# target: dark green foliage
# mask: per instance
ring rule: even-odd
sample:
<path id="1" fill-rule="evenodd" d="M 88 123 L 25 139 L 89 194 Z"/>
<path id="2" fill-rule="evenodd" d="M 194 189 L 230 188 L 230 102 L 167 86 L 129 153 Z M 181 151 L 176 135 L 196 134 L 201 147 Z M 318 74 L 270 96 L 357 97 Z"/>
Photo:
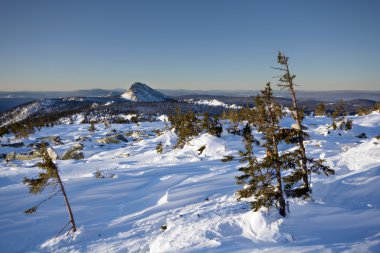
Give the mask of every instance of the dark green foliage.
<path id="1" fill-rule="evenodd" d="M 292 115 L 295 121 L 295 128 L 299 130 L 297 130 L 292 132 L 293 137 L 295 137 L 298 142 L 298 151 L 300 155 L 300 165 L 299 169 L 302 176 L 304 191 L 306 193 L 310 191 L 310 186 L 308 176 L 307 159 L 306 154 L 306 150 L 304 144 L 305 134 L 302 128 L 302 121 L 304 118 L 304 114 L 302 109 L 301 111 L 298 107 L 294 81 L 296 75 L 290 73 L 288 61 L 290 58 L 279 52 L 277 57 L 277 61 L 280 66 L 279 68 L 274 68 L 281 71 L 283 75 L 280 75 L 279 82 L 278 86 L 289 91 L 292 99 L 292 105 L 291 107 Z"/>
<path id="2" fill-rule="evenodd" d="M 277 138 L 284 141 L 288 144 L 298 144 L 301 139 L 304 140 L 308 138 L 309 136 L 306 132 L 302 131 L 292 128 L 280 128 L 277 134 Z"/>
<path id="3" fill-rule="evenodd" d="M 9 134 L 10 133 L 8 128 L 6 127 L 0 127 L 0 137 L 2 137 L 6 134 Z"/>
<path id="4" fill-rule="evenodd" d="M 152 131 L 157 135 L 155 136 L 159 136 L 163 134 L 163 130 L 160 129 L 156 129 Z"/>
<path id="5" fill-rule="evenodd" d="M 242 132 L 239 128 L 239 127 L 238 123 L 231 123 L 230 127 L 227 130 L 227 131 L 229 134 L 238 135 L 242 135 Z"/>
<path id="6" fill-rule="evenodd" d="M 332 118 L 338 118 L 340 116 L 345 116 L 347 115 L 344 108 L 345 107 L 345 103 L 343 99 L 340 99 L 338 104 L 337 104 L 333 113 L 332 114 Z"/>
<path id="7" fill-rule="evenodd" d="M 136 116 L 132 116 L 134 117 L 131 117 L 130 121 L 131 123 L 135 123 L 135 124 L 139 123 L 139 118 Z"/>
<path id="8" fill-rule="evenodd" d="M 375 111 L 380 111 L 380 102 L 378 102 L 373 106 L 372 110 Z"/>
<path id="9" fill-rule="evenodd" d="M 2 130 L 5 132 L 10 132 L 14 133 L 15 137 L 18 138 L 27 138 L 29 135 L 34 133 L 34 126 L 33 122 L 29 121 L 27 122 L 18 122 L 10 125 L 7 130 Z"/>
<path id="10" fill-rule="evenodd" d="M 206 145 L 204 145 L 200 147 L 197 151 L 198 151 L 198 155 L 201 155 L 205 149 L 206 147 Z"/>
<path id="11" fill-rule="evenodd" d="M 220 137 L 223 130 L 223 128 L 221 124 L 219 122 L 217 117 L 210 117 L 208 113 L 206 112 L 204 115 L 202 120 L 200 124 L 201 124 L 201 129 L 210 134 L 214 136 Z"/>
<path id="12" fill-rule="evenodd" d="M 88 129 L 91 133 L 95 132 L 96 128 L 95 127 L 95 122 L 93 121 L 90 122 L 90 127 Z"/>
<path id="13" fill-rule="evenodd" d="M 163 152 L 163 147 L 162 142 L 159 142 L 156 147 L 156 152 L 160 154 L 164 153 Z"/>
<path id="14" fill-rule="evenodd" d="M 34 214 L 37 210 L 38 207 L 36 206 L 34 206 L 24 211 L 25 214 Z"/>
<path id="15" fill-rule="evenodd" d="M 233 160 L 234 160 L 234 156 L 230 155 L 226 155 L 228 156 L 222 156 L 224 157 L 220 160 L 223 162 L 229 162 Z"/>
<path id="16" fill-rule="evenodd" d="M 102 172 L 98 169 L 97 170 L 94 174 L 94 175 L 97 179 L 101 179 L 105 178 L 105 177 Z"/>
<path id="17" fill-rule="evenodd" d="M 285 184 L 285 188 L 288 196 L 299 197 L 308 197 L 309 193 L 305 186 L 299 184 L 303 178 L 303 172 L 299 169 L 301 166 L 301 161 L 300 163 L 302 157 L 301 153 L 299 149 L 298 149 L 291 152 L 287 152 L 282 155 L 282 162 L 284 167 L 288 168 L 291 171 L 285 176 L 283 178 Z M 330 169 L 330 167 L 323 164 L 325 160 L 319 159 L 307 158 L 307 166 L 309 174 L 324 174 L 327 176 L 335 174 L 335 170 Z"/>
<path id="18" fill-rule="evenodd" d="M 296 76 L 291 74 L 290 74 L 288 62 L 289 58 L 279 52 L 277 59 L 281 67 L 276 69 L 280 70 L 283 73 L 280 77 L 280 87 L 286 89 L 290 92 L 292 99 L 292 105 L 293 117 L 296 122 L 296 129 L 282 130 L 280 133 L 279 139 L 281 139 L 288 143 L 298 143 L 298 148 L 290 152 L 282 154 L 281 161 L 282 165 L 286 170 L 290 170 L 288 174 L 284 179 L 288 196 L 308 196 L 311 191 L 308 177 L 312 173 L 319 174 L 323 173 L 326 175 L 334 174 L 334 171 L 327 166 L 323 165 L 323 160 L 317 159 L 319 160 L 312 159 L 307 157 L 305 147 L 303 141 L 308 138 L 308 134 L 302 129 L 303 111 L 298 109 L 294 80 Z M 325 106 L 322 102 L 316 109 L 316 115 L 324 115 Z M 344 114 L 343 102 L 337 109 L 336 114 Z M 348 127 L 350 127 L 350 122 L 348 122 Z"/>
<path id="19" fill-rule="evenodd" d="M 30 194 L 36 194 L 40 193 L 48 186 L 56 186 L 58 182 L 57 183 L 58 170 L 56 166 L 52 160 L 47 153 L 46 147 L 42 146 L 40 151 L 43 156 L 43 162 L 41 162 L 37 163 L 37 167 L 44 170 L 44 172 L 39 173 L 39 177 L 34 179 L 25 177 L 22 182 L 27 185 L 28 185 Z"/>
<path id="20" fill-rule="evenodd" d="M 278 133 L 280 129 L 279 122 L 283 114 L 280 106 L 275 102 L 269 82 L 265 89 L 261 92 L 261 96 L 257 96 L 255 112 L 257 117 L 256 122 L 258 131 L 262 132 L 265 142 L 263 145 L 266 149 L 266 156 L 259 162 L 253 154 L 253 147 L 254 139 L 250 125 L 247 123 L 243 130 L 243 138 L 245 145 L 245 152 L 240 152 L 241 157 L 240 162 L 246 164 L 246 166 L 240 167 L 239 171 L 243 172 L 243 175 L 236 177 L 237 183 L 245 186 L 237 192 L 239 198 L 246 198 L 254 196 L 254 199 L 251 203 L 251 208 L 256 211 L 263 207 L 269 208 L 275 205 L 279 207 L 279 212 L 282 216 L 286 216 L 285 202 L 283 194 L 281 173 L 282 169 L 281 158 L 278 152 Z"/>
<path id="21" fill-rule="evenodd" d="M 201 129 L 199 125 L 199 120 L 193 112 L 182 113 L 178 110 L 177 112 L 169 117 L 169 121 L 170 121 L 178 137 L 178 140 L 175 146 L 177 148 L 183 148 L 184 145 L 193 137 L 198 135 L 201 131 Z"/>
<path id="22" fill-rule="evenodd" d="M 25 119 L 14 123 L 9 124 L 0 128 L 0 136 L 11 133 L 15 134 L 15 138 L 27 138 L 30 134 L 34 133 L 35 129 L 39 130 L 43 127 L 52 127 L 59 119 L 67 117 L 71 117 L 72 115 L 81 112 L 78 110 L 58 110 L 47 113 L 41 113 L 39 110 L 37 114 L 32 115 Z M 87 108 L 83 108 L 84 111 Z"/>
<path id="23" fill-rule="evenodd" d="M 352 120 L 350 120 L 346 118 L 347 114 L 345 110 L 345 103 L 342 98 L 340 100 L 331 116 L 333 121 L 331 126 L 333 129 L 334 130 L 340 129 L 341 130 L 351 130 L 352 128 Z"/>
<path id="24" fill-rule="evenodd" d="M 320 103 L 320 105 L 319 103 L 315 109 L 315 116 L 325 116 L 326 114 L 326 107 L 324 103 Z"/>
<path id="25" fill-rule="evenodd" d="M 358 138 L 367 138 L 367 135 L 364 133 L 362 133 L 356 136 Z"/>
<path id="26" fill-rule="evenodd" d="M 197 117 L 195 113 L 189 112 L 184 113 L 177 109 L 175 113 L 169 116 L 169 120 L 171 123 L 171 125 L 178 137 L 177 145 L 176 143 L 175 147 L 181 148 L 190 140 L 195 136 L 197 136 L 203 131 L 215 136 L 220 137 L 223 129 L 217 117 L 210 117 L 208 113 L 204 113 L 202 120 Z"/>
<path id="27" fill-rule="evenodd" d="M 371 109 L 369 108 L 364 107 L 360 107 L 359 109 L 358 107 L 357 114 L 360 116 L 367 115 L 371 113 Z"/>
<path id="28" fill-rule="evenodd" d="M 346 119 L 344 123 L 343 129 L 346 130 L 351 130 L 352 128 L 352 120 Z"/>
<path id="29" fill-rule="evenodd" d="M 223 119 L 227 119 L 234 123 L 240 122 L 239 121 L 239 113 L 238 111 L 233 109 L 229 109 L 226 113 L 226 111 L 223 111 L 222 116 Z"/>
<path id="30" fill-rule="evenodd" d="M 42 156 L 42 161 L 37 164 L 38 167 L 44 171 L 39 174 L 38 178 L 29 178 L 25 177 L 22 182 L 27 185 L 31 194 L 37 194 L 42 192 L 46 187 L 51 186 L 55 188 L 59 187 L 59 190 L 46 199 L 42 201 L 36 205 L 24 211 L 25 214 L 32 214 L 36 212 L 39 206 L 55 196 L 62 193 L 69 214 L 70 222 L 72 226 L 69 231 L 76 232 L 76 227 L 75 223 L 69 202 L 62 182 L 60 177 L 58 168 L 49 155 L 45 145 L 42 145 L 39 151 Z"/>

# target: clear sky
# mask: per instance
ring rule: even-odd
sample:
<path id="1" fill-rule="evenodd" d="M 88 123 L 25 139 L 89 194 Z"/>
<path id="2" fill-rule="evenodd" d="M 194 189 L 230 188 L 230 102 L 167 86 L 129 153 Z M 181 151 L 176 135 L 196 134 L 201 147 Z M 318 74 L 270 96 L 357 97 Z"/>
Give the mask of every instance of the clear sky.
<path id="1" fill-rule="evenodd" d="M 302 90 L 380 90 L 380 0 L 264 0 L 231 1 L 214 0 L 136 1 L 96 0 L 0 0 L 0 90 L 65 90 L 99 88 L 127 88 L 135 81 L 145 82 L 155 88 L 184 89 L 230 89 L 260 89 L 269 81 L 276 82 L 272 77 L 279 74 L 269 66 L 276 66 L 277 50 L 284 51 L 290 58 L 291 69 L 297 76 L 297 82 Z"/>

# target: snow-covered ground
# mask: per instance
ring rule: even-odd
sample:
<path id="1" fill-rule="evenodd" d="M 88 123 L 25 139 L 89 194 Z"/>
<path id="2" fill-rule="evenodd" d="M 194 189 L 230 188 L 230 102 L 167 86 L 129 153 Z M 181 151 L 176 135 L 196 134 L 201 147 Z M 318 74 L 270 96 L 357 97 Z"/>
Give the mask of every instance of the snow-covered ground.
<path id="1" fill-rule="evenodd" d="M 239 109 L 243 107 L 235 104 L 226 104 L 216 99 L 207 99 L 201 100 L 187 99 L 184 101 L 188 102 L 202 105 L 217 106 L 223 107 L 226 108 Z"/>
<path id="2" fill-rule="evenodd" d="M 353 116 L 353 131 L 333 131 L 328 135 L 329 119 L 324 117 L 307 117 L 304 122 L 311 137 L 305 144 L 309 156 L 326 159 L 326 163 L 336 170 L 336 176 L 312 176 L 313 198 L 307 201 L 290 199 L 290 214 L 285 218 L 280 217 L 274 208 L 269 211 L 251 212 L 247 201 L 237 201 L 234 194 L 239 187 L 235 183 L 234 177 L 238 175 L 239 162 L 223 163 L 219 160 L 226 154 L 236 155 L 243 147 L 241 137 L 223 132 L 221 139 L 205 134 L 197 137 L 182 149 L 173 149 L 177 136 L 169 130 L 158 136 L 152 131 L 165 128 L 165 122 L 160 121 L 135 124 L 115 124 L 111 127 L 121 132 L 135 131 L 133 135 L 128 137 L 129 143 L 101 145 L 93 140 L 106 136 L 108 130 L 102 125 L 96 125 L 97 130 L 91 135 L 86 124 L 60 125 L 44 129 L 23 140 L 26 145 L 33 142 L 39 137 L 59 135 L 65 144 L 52 146 L 59 155 L 72 146 L 78 137 L 90 136 L 91 140 L 83 141 L 85 160 L 57 160 L 79 230 L 75 235 L 54 237 L 68 220 L 62 197 L 58 196 L 45 203 L 34 215 L 28 216 L 22 212 L 52 194 L 50 188 L 38 195 L 29 195 L 27 186 L 21 183 L 23 177 L 35 177 L 40 170 L 34 166 L 36 160 L 6 162 L 2 159 L 0 166 L 0 252 L 380 252 L 380 140 L 374 138 L 380 134 L 380 113 L 373 113 L 366 116 Z M 19 152 L 28 148 L 0 147 L 0 153 Z M 160 141 L 165 148 L 162 154 L 157 154 L 155 148 Z M 96 178 L 94 173 L 99 170 L 106 178 Z M 284 119 L 282 124 L 288 126 L 294 122 L 290 119 Z M 355 137 L 364 132 L 368 136 L 367 140 Z M 200 156 L 197 150 L 204 144 L 206 148 Z M 261 156 L 263 150 L 256 148 Z"/>

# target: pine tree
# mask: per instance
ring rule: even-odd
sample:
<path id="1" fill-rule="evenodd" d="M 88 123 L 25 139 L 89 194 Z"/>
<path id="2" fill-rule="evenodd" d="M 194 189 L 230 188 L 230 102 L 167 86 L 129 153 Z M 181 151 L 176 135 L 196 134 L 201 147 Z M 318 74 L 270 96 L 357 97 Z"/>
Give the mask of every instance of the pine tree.
<path id="1" fill-rule="evenodd" d="M 282 164 L 278 149 L 279 140 L 277 135 L 280 129 L 279 122 L 282 116 L 282 109 L 274 100 L 272 91 L 269 82 L 261 96 L 257 96 L 256 100 L 257 130 L 262 132 L 265 140 L 263 145 L 266 149 L 266 156 L 259 162 L 254 155 L 252 145 L 255 142 L 248 123 L 243 130 L 243 137 L 245 145 L 245 152 L 240 152 L 241 157 L 240 162 L 248 165 L 238 169 L 245 174 L 237 177 L 237 183 L 245 185 L 244 189 L 238 191 L 239 198 L 256 197 L 251 204 L 251 208 L 256 211 L 263 207 L 269 208 L 275 204 L 279 207 L 279 214 L 286 217 L 285 200 L 283 194 L 281 172 L 282 174 Z"/>
<path id="2" fill-rule="evenodd" d="M 64 187 L 63 183 L 59 174 L 59 170 L 56 164 L 52 160 L 47 151 L 46 146 L 42 145 L 41 149 L 39 151 L 42 155 L 43 161 L 38 163 L 37 166 L 45 171 L 39 174 L 39 178 L 28 178 L 26 176 L 23 180 L 23 183 L 29 186 L 29 192 L 32 194 L 38 194 L 42 192 L 46 187 L 51 186 L 54 188 L 58 186 L 60 188 L 55 193 L 48 198 L 44 200 L 38 204 L 24 211 L 25 214 L 32 214 L 36 212 L 39 206 L 58 194 L 62 193 L 69 216 L 69 221 L 62 230 L 69 224 L 71 223 L 71 227 L 68 233 L 71 231 L 74 232 L 77 230 L 74 218 L 68 198 Z"/>
<path id="3" fill-rule="evenodd" d="M 93 121 L 90 122 L 90 127 L 87 129 L 92 133 L 96 130 L 95 126 L 95 122 Z"/>
<path id="4" fill-rule="evenodd" d="M 106 129 L 111 130 L 111 125 L 107 118 L 105 118 L 104 121 L 104 125 Z"/>
<path id="5" fill-rule="evenodd" d="M 280 77 L 278 86 L 283 89 L 287 89 L 290 93 L 292 98 L 292 107 L 291 109 L 293 113 L 293 117 L 296 122 L 296 129 L 298 137 L 297 136 L 298 141 L 300 157 L 301 161 L 301 172 L 304 185 L 303 186 L 306 193 L 310 191 L 310 187 L 308 177 L 307 161 L 306 152 L 304 144 L 304 138 L 306 135 L 302 128 L 302 119 L 301 112 L 298 107 L 296 96 L 294 80 L 296 76 L 290 73 L 288 61 L 288 57 L 279 52 L 277 58 L 277 60 L 281 67 L 275 68 L 283 72 L 283 73 Z"/>
<path id="6" fill-rule="evenodd" d="M 223 128 L 221 124 L 220 125 L 219 120 L 217 116 L 213 117 L 210 117 L 208 113 L 209 112 L 205 112 L 201 121 L 200 126 L 201 129 L 210 134 L 217 137 L 220 137 L 223 130 Z"/>
<path id="7" fill-rule="evenodd" d="M 332 114 L 332 126 L 331 126 L 334 130 L 339 129 L 344 130 L 348 130 L 352 129 L 352 121 L 346 118 L 347 114 L 345 110 L 345 102 L 342 100 L 344 99 L 340 99 L 333 113 Z"/>
<path id="8" fill-rule="evenodd" d="M 163 147 L 162 142 L 159 142 L 156 147 L 156 151 L 158 154 L 162 154 L 163 150 Z"/>
<path id="9" fill-rule="evenodd" d="M 315 159 L 307 157 L 305 147 L 303 141 L 309 137 L 307 133 L 303 131 L 302 126 L 303 115 L 302 111 L 298 109 L 294 84 L 295 75 L 290 74 L 288 62 L 288 58 L 279 51 L 278 58 L 278 63 L 282 66 L 279 68 L 274 68 L 282 71 L 283 75 L 279 78 L 280 84 L 277 84 L 282 88 L 289 90 L 292 97 L 292 105 L 293 117 L 296 122 L 296 128 L 292 129 L 284 129 L 285 131 L 280 132 L 281 138 L 288 143 L 298 143 L 298 148 L 290 152 L 287 152 L 282 155 L 282 159 L 283 167 L 291 170 L 288 176 L 284 177 L 285 187 L 290 196 L 300 197 L 303 196 L 308 196 L 311 191 L 308 175 L 313 173 L 318 174 L 324 173 L 327 177 L 335 172 L 327 166 L 323 165 L 324 160 L 320 159 Z M 298 183 L 302 181 L 302 186 Z"/>
<path id="10" fill-rule="evenodd" d="M 320 103 L 320 105 L 319 103 L 315 109 L 315 116 L 325 116 L 326 114 L 326 108 L 324 103 Z"/>

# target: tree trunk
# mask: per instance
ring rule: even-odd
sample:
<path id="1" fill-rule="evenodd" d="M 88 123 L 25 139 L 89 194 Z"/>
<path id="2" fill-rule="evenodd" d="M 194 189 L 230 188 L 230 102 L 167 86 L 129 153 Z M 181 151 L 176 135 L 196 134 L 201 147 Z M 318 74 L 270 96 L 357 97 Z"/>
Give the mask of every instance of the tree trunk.
<path id="1" fill-rule="evenodd" d="M 298 143 L 301 151 L 301 166 L 302 176 L 305 187 L 305 191 L 309 193 L 310 189 L 308 177 L 308 171 L 306 162 L 307 162 L 306 156 L 306 152 L 303 141 L 303 136 L 300 134 Z M 295 91 L 293 85 L 292 79 L 289 78 L 288 85 L 288 87 L 291 93 L 292 97 L 292 101 L 294 112 L 293 112 L 297 127 L 299 129 L 300 133 L 302 133 L 302 127 L 300 118 L 298 113 L 298 109 Z M 290 74 L 288 64 L 286 64 L 286 76 L 287 74 L 290 78 Z"/>
<path id="2" fill-rule="evenodd" d="M 72 211 L 66 194 L 65 189 L 62 182 L 58 172 L 56 168 L 57 179 L 59 183 L 60 187 L 64 197 L 65 202 L 67 209 L 67 210 L 69 214 L 70 223 L 72 224 L 72 228 L 71 228 L 73 232 L 76 232 L 77 229 L 76 226 Z"/>
<path id="3" fill-rule="evenodd" d="M 286 206 L 283 194 L 282 185 L 281 171 L 281 167 L 278 161 L 279 157 L 278 151 L 277 142 L 274 136 L 272 138 L 274 149 L 274 154 L 277 160 L 276 161 L 276 172 L 277 186 L 276 186 L 279 192 L 278 191 L 279 210 L 279 214 L 284 217 L 286 216 Z"/>

